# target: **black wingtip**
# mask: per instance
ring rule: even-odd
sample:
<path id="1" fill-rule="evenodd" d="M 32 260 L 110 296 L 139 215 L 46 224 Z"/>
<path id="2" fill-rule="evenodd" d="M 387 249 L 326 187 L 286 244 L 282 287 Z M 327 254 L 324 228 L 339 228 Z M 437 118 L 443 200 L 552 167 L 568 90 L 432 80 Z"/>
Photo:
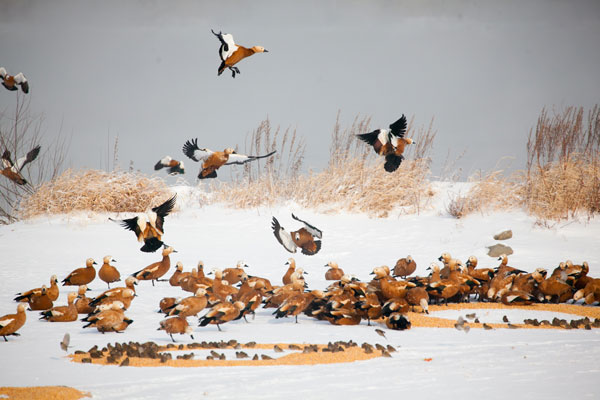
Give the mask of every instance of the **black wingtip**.
<path id="1" fill-rule="evenodd" d="M 182 150 L 184 154 L 185 155 L 189 158 L 195 161 L 198 161 L 193 158 L 195 150 L 199 150 L 198 146 L 197 145 L 197 138 L 186 141 L 184 144 Z"/>
<path id="2" fill-rule="evenodd" d="M 154 237 L 145 240 L 145 244 L 139 249 L 143 252 L 156 252 L 163 244 L 163 242 Z"/>
<path id="3" fill-rule="evenodd" d="M 393 172 L 397 170 L 401 163 L 404 158 L 402 155 L 398 156 L 392 154 L 387 156 L 386 157 L 386 161 L 384 165 L 384 167 L 385 171 L 389 172 Z"/>

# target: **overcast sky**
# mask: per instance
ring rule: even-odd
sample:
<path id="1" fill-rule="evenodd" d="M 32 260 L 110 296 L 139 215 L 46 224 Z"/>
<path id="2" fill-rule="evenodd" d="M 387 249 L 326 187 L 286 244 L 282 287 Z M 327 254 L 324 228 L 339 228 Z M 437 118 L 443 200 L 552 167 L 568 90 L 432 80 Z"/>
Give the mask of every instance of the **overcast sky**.
<path id="1" fill-rule="evenodd" d="M 155 162 L 166 154 L 182 159 L 181 145 L 189 138 L 198 137 L 200 146 L 217 150 L 238 145 L 242 150 L 246 136 L 268 116 L 273 124 L 293 128 L 307 141 L 305 167 L 320 170 L 327 164 L 330 134 L 339 109 L 343 125 L 348 126 L 357 114 L 372 117 L 373 128 L 386 126 L 403 114 L 414 116 L 416 125 L 425 125 L 435 117 L 434 173 L 438 174 L 443 163 L 464 153 L 457 165 L 467 173 L 493 168 L 502 157 L 512 157 L 512 166 L 524 167 L 527 137 L 543 107 L 590 106 L 600 102 L 600 1 L 325 1 L 51 1 L 0 1 L 0 64 L 10 72 L 22 72 L 30 79 L 30 108 L 33 114 L 45 116 L 43 130 L 48 141 L 60 131 L 72 136 L 68 162 L 74 167 L 106 168 L 106 158 L 118 135 L 120 167 L 127 168 L 131 159 L 137 169 L 150 173 Z M 210 33 L 211 28 L 233 34 L 236 42 L 244 46 L 263 45 L 270 53 L 254 55 L 238 64 L 241 74 L 233 80 L 229 71 L 217 77 L 219 41 Z M 15 94 L 2 89 L 0 96 L 0 110 L 14 109 Z M 186 158 L 187 179 L 192 183 L 199 167 Z"/>

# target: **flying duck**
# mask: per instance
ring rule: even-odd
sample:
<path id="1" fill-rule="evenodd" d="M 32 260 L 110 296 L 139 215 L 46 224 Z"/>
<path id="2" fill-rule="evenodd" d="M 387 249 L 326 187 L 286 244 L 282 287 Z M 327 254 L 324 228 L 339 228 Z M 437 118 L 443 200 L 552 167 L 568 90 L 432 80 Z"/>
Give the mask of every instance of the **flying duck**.
<path id="1" fill-rule="evenodd" d="M 16 160 L 16 163 L 13 163 L 11 159 L 11 154 L 9 150 L 5 150 L 1 158 L 2 166 L 0 173 L 5 176 L 12 181 L 20 185 L 24 185 L 28 183 L 23 177 L 21 173 L 22 168 L 28 163 L 33 161 L 38 155 L 40 151 L 40 146 L 38 145 L 28 152 L 27 155 Z"/>
<path id="2" fill-rule="evenodd" d="M 202 168 L 198 175 L 198 179 L 217 178 L 217 171 L 221 166 L 234 164 L 241 165 L 262 158 L 270 157 L 272 155 L 277 151 L 275 150 L 265 155 L 257 156 L 251 156 L 239 154 L 232 148 L 227 148 L 222 151 L 216 151 L 216 152 L 206 148 L 199 148 L 197 142 L 198 138 L 186 141 L 183 147 L 183 153 L 191 159 L 197 162 L 202 162 Z"/>
<path id="3" fill-rule="evenodd" d="M 219 50 L 219 55 L 222 61 L 218 69 L 218 76 L 220 76 L 227 67 L 232 71 L 232 77 L 235 78 L 236 73 L 241 74 L 238 68 L 233 66 L 243 59 L 257 53 L 269 52 L 263 46 L 255 46 L 248 48 L 241 46 L 235 44 L 232 34 L 222 34 L 222 32 L 216 33 L 211 29 L 212 33 L 218 38 L 221 43 Z"/>
<path id="4" fill-rule="evenodd" d="M 154 169 L 158 171 L 163 168 L 168 168 L 167 171 L 169 175 L 185 174 L 184 166 L 183 162 L 172 159 L 170 156 L 166 156 L 155 164 Z"/>
<path id="5" fill-rule="evenodd" d="M 161 240 L 164 233 L 164 219 L 173 209 L 176 199 L 176 193 L 174 196 L 160 205 L 151 209 L 150 211 L 132 218 L 121 220 L 116 220 L 109 218 L 112 221 L 120 223 L 126 229 L 134 232 L 139 242 L 144 242 L 144 246 L 139 249 L 144 252 L 154 252 L 160 248 L 163 244 Z"/>
<path id="6" fill-rule="evenodd" d="M 415 144 L 411 138 L 404 138 L 407 126 L 407 121 L 404 113 L 401 118 L 389 126 L 389 129 L 378 129 L 372 132 L 357 135 L 360 139 L 372 146 L 375 152 L 380 155 L 385 156 L 385 160 L 384 169 L 388 172 L 394 172 L 399 166 L 404 158 L 403 154 L 406 144 Z"/>
<path id="7" fill-rule="evenodd" d="M 321 248 L 321 240 L 317 240 L 322 238 L 322 231 L 292 214 L 292 218 L 304 224 L 305 226 L 296 231 L 293 231 L 289 233 L 283 228 L 274 216 L 272 220 L 272 227 L 274 235 L 280 244 L 290 253 L 295 253 L 300 246 L 302 254 L 309 255 L 315 255 Z"/>
<path id="8" fill-rule="evenodd" d="M 23 92 L 25 93 L 29 93 L 29 85 L 27 80 L 24 75 L 20 72 L 13 76 L 8 74 L 4 67 L 0 67 L 0 78 L 2 78 L 2 83 L 5 88 L 11 91 L 15 91 L 18 90 L 17 85 L 20 85 Z"/>

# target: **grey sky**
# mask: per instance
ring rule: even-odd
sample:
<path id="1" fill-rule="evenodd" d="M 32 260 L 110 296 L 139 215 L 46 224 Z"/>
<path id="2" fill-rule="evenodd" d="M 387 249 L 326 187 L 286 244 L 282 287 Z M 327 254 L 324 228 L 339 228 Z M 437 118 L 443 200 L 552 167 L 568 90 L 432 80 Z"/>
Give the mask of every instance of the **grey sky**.
<path id="1" fill-rule="evenodd" d="M 60 129 L 73 136 L 69 156 L 72 167 L 106 168 L 106 156 L 118 135 L 120 167 L 127 168 L 130 160 L 143 172 L 151 172 L 155 162 L 166 154 L 183 159 L 181 148 L 185 140 L 198 136 L 200 145 L 216 150 L 243 144 L 246 137 L 267 115 L 275 126 L 296 128 L 307 144 L 305 167 L 319 170 L 327 164 L 330 136 L 338 109 L 346 127 L 357 114 L 371 116 L 374 127 L 385 126 L 404 113 L 415 118 L 416 125 L 427 125 L 433 116 L 438 133 L 434 149 L 434 173 L 438 173 L 445 160 L 467 152 L 457 165 L 469 173 L 493 167 L 503 157 L 514 157 L 513 166 L 523 167 L 527 136 L 542 107 L 591 106 L 600 102 L 600 2 L 594 1 L 492 1 L 254 1 L 248 2 L 124 1 L 0 1 L 0 64 L 10 72 L 23 71 L 30 81 L 31 112 L 46 115 L 43 129 L 49 141 Z M 241 75 L 232 80 L 229 71 L 217 78 L 219 44 L 210 28 L 233 34 L 237 43 L 248 46 L 261 45 L 271 51 L 240 62 Z M 4 90 L 0 92 L 0 110 L 14 108 L 15 94 Z M 187 180 L 194 182 L 199 167 L 186 158 Z"/>

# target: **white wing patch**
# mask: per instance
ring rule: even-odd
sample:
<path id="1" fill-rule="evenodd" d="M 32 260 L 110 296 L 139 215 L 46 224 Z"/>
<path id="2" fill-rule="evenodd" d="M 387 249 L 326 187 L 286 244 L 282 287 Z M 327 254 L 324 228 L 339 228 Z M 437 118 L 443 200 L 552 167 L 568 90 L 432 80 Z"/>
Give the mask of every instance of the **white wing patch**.
<path id="1" fill-rule="evenodd" d="M 16 160 L 16 163 L 12 166 L 11 170 L 16 173 L 18 173 L 26 162 L 27 158 L 28 157 L 24 156 Z"/>
<path id="2" fill-rule="evenodd" d="M 64 315 L 64 313 L 60 311 L 56 310 L 52 310 L 51 312 L 52 316 L 56 316 L 56 317 Z"/>
<path id="3" fill-rule="evenodd" d="M 227 165 L 239 163 L 243 163 L 247 162 L 252 159 L 249 156 L 240 154 L 230 154 L 227 163 L 224 164 Z"/>
<path id="4" fill-rule="evenodd" d="M 15 83 L 20 84 L 26 81 L 28 81 L 27 80 L 23 74 L 21 72 L 14 76 Z"/>
<path id="5" fill-rule="evenodd" d="M 201 149 L 196 149 L 193 154 L 192 159 L 197 162 L 204 161 L 214 153 L 215 152 L 207 148 L 203 148 Z"/>
<path id="6" fill-rule="evenodd" d="M 288 251 L 292 253 L 296 253 L 297 249 L 297 247 L 292 238 L 291 234 L 286 231 L 282 226 L 276 233 L 281 242 L 286 249 Z"/>
<path id="7" fill-rule="evenodd" d="M 0 327 L 5 327 L 15 320 L 14 318 L 9 318 L 1 320 L 0 321 Z"/>
<path id="8" fill-rule="evenodd" d="M 223 34 L 222 36 L 224 41 L 226 42 L 228 46 L 228 50 L 226 51 L 223 49 L 221 52 L 221 56 L 223 61 L 230 57 L 238 48 L 238 47 L 235 43 L 232 35 L 230 34 Z"/>
<path id="9" fill-rule="evenodd" d="M 388 136 L 389 130 L 385 129 L 381 129 L 379 135 L 378 133 L 377 139 L 384 145 L 388 143 L 389 143 Z M 395 145 L 393 142 L 392 144 L 395 146 Z"/>

